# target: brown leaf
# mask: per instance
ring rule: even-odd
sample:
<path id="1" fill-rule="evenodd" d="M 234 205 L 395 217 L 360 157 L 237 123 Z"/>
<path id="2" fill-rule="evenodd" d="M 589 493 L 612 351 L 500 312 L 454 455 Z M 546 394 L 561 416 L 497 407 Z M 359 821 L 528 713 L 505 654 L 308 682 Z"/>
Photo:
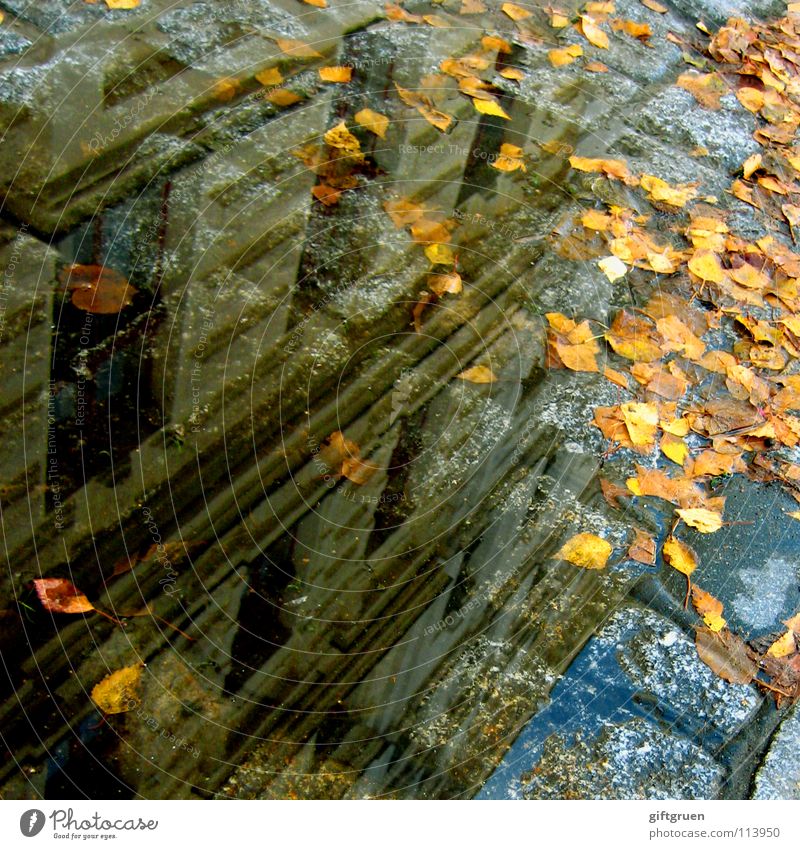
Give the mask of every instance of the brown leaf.
<path id="1" fill-rule="evenodd" d="M 71 301 L 78 308 L 94 314 L 115 314 L 131 304 L 138 290 L 129 284 L 126 277 L 113 269 L 98 265 L 90 265 L 72 264 L 62 269 L 59 276 L 61 281 L 72 294 Z"/>
<path id="2" fill-rule="evenodd" d="M 44 608 L 54 613 L 75 614 L 96 610 L 92 604 L 85 595 L 80 591 L 68 580 L 59 578 L 42 578 L 33 581 L 36 592 Z"/>
<path id="3" fill-rule="evenodd" d="M 751 657 L 745 644 L 739 637 L 727 630 L 715 632 L 708 628 L 699 628 L 696 635 L 696 646 L 699 658 L 718 676 L 731 683 L 747 684 L 751 682 L 758 672 L 758 666 Z"/>
<path id="4" fill-rule="evenodd" d="M 641 529 L 635 528 L 634 530 L 636 535 L 628 550 L 628 557 L 633 560 L 648 565 L 654 565 L 656 556 L 656 543 L 652 535 Z"/>
<path id="5" fill-rule="evenodd" d="M 723 605 L 720 601 L 710 594 L 695 585 L 691 590 L 693 605 L 700 616 L 702 616 L 707 627 L 714 632 L 719 632 L 726 624 L 726 620 L 722 617 Z"/>

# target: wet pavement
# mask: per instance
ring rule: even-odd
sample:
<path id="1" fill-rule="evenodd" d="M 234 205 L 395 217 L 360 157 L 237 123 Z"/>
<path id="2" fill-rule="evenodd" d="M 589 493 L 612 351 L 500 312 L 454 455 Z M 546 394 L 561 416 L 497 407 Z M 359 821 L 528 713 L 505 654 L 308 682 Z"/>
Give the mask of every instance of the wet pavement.
<path id="1" fill-rule="evenodd" d="M 798 798 L 800 783 L 780 765 L 797 761 L 796 707 L 778 709 L 756 686 L 723 683 L 697 658 L 681 574 L 619 558 L 604 572 L 583 570 L 552 557 L 570 535 L 593 531 L 624 552 L 631 526 L 665 537 L 672 512 L 657 503 L 626 499 L 613 511 L 601 496 L 598 475 L 607 445 L 591 421 L 595 406 L 619 403 L 621 390 L 599 375 L 546 368 L 544 314 L 553 311 L 607 322 L 619 307 L 645 303 L 655 281 L 642 271 L 614 284 L 560 234 L 574 214 L 597 203 L 632 203 L 628 187 L 569 169 L 565 153 L 617 156 L 671 182 L 698 181 L 727 208 L 740 232 L 761 233 L 752 209 L 726 193 L 733 172 L 754 149 L 752 115 L 731 95 L 712 113 L 673 83 L 688 66 L 669 32 L 691 40 L 698 17 L 717 27 L 729 16 L 783 13 L 769 4 L 669 3 L 661 15 L 632 0 L 616 2 L 616 14 L 651 25 L 653 46 L 614 32 L 608 51 L 587 47 L 584 61 L 553 68 L 548 50 L 581 40 L 571 28 L 557 38 L 541 7 L 518 28 L 499 9 L 461 16 L 458 2 L 406 8 L 444 24 L 389 22 L 382 3 L 361 2 L 320 9 L 294 0 L 223 3 L 146 0 L 129 12 L 81 2 L 4 2 L 0 32 L 2 347 L 2 659 L 0 791 L 4 798 Z M 771 634 L 800 606 L 794 500 L 776 484 L 754 484 L 737 475 L 722 482 L 730 525 L 714 536 L 693 535 L 706 589 L 724 601 L 728 619 L 749 639 Z M 420 304 L 432 267 L 423 247 L 386 210 L 400 199 L 412 199 L 452 233 L 464 291 Z M 507 119 L 478 112 L 439 65 L 479 49 Z M 315 196 L 324 135 L 342 120 L 356 133 L 363 158 L 325 179 L 346 181 L 334 204 Z M 105 313 L 81 308 L 78 266 L 111 269 L 135 288 L 125 306 Z M 32 584 L 42 576 L 69 579 L 115 622 L 98 614 L 62 615 L 42 610 Z M 134 709 L 103 717 L 90 694 L 110 671 L 143 663 Z M 453 124 L 444 135 L 396 92 L 423 89 Z M 492 168 L 503 143 L 522 146 L 527 171 Z M 363 108 L 388 116 L 385 139 L 354 121 Z M 324 66 L 351 66 L 352 81 L 328 85 L 317 72 Z M 348 473 L 330 438 L 337 431 L 356 444 Z M 476 365 L 490 368 L 495 380 L 480 384 L 456 377 Z M 488 32 L 509 41 L 510 53 L 480 42 Z M 586 71 L 585 60 L 604 61 L 607 73 Z"/>

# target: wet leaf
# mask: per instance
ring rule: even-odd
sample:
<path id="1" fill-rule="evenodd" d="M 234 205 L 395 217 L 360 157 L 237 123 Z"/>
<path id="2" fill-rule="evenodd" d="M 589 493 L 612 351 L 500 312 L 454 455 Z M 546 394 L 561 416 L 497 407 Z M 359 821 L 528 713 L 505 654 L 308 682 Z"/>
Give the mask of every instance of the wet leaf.
<path id="1" fill-rule="evenodd" d="M 90 265 L 72 264 L 62 269 L 59 276 L 61 281 L 72 294 L 71 301 L 75 307 L 94 314 L 115 314 L 131 304 L 138 290 L 128 283 L 127 278 L 113 269 L 98 265 Z"/>
<path id="2" fill-rule="evenodd" d="M 459 294 L 462 290 L 463 286 L 461 276 L 456 272 L 451 272 L 446 274 L 429 274 L 427 283 L 432 292 L 440 297 L 446 294 Z"/>
<path id="3" fill-rule="evenodd" d="M 256 80 L 263 85 L 268 86 L 278 85 L 283 82 L 283 77 L 277 67 L 270 68 L 267 68 L 254 75 Z"/>
<path id="4" fill-rule="evenodd" d="M 621 160 L 609 159 L 588 158 L 573 155 L 569 157 L 570 166 L 578 170 L 591 173 L 602 173 L 608 176 L 619 179 L 628 184 L 634 185 L 639 181 L 631 175 L 625 162 Z"/>
<path id="5" fill-rule="evenodd" d="M 679 75 L 676 84 L 693 95 L 702 106 L 708 109 L 717 110 L 721 108 L 721 97 L 729 92 L 728 86 L 716 72 L 703 74 L 692 71 Z"/>
<path id="6" fill-rule="evenodd" d="M 356 113 L 354 117 L 358 124 L 383 139 L 385 139 L 390 122 L 388 117 L 369 108 L 365 108 Z"/>
<path id="7" fill-rule="evenodd" d="M 666 433 L 661 440 L 659 446 L 663 454 L 680 466 L 683 466 L 689 454 L 689 450 L 684 441 L 679 437 Z"/>
<path id="8" fill-rule="evenodd" d="M 636 39 L 649 46 L 649 40 L 652 35 L 652 31 L 649 25 L 645 23 L 641 23 L 629 20 L 614 19 L 610 21 L 613 30 L 623 32 L 631 37 Z"/>
<path id="9" fill-rule="evenodd" d="M 518 170 L 527 171 L 522 158 L 523 154 L 522 148 L 512 144 L 507 143 L 503 143 L 500 149 L 500 153 L 496 160 L 491 163 L 492 167 L 504 172 L 512 172 Z"/>
<path id="10" fill-rule="evenodd" d="M 609 71 L 608 66 L 601 62 L 597 61 L 590 61 L 584 66 L 584 70 L 588 72 L 597 73 L 608 73 Z"/>
<path id="11" fill-rule="evenodd" d="M 610 543 L 600 537 L 590 533 L 579 533 L 565 542 L 554 558 L 565 560 L 577 566 L 588 569 L 601 569 L 605 567 L 613 549 Z"/>
<path id="12" fill-rule="evenodd" d="M 473 98 L 472 102 L 476 110 L 480 113 L 503 118 L 510 121 L 510 116 L 505 112 L 500 104 L 494 100 L 489 100 Z"/>
<path id="13" fill-rule="evenodd" d="M 588 15 L 580 15 L 580 28 L 582 33 L 590 43 L 599 48 L 606 49 L 609 47 L 609 40 L 607 34 L 600 29 L 595 19 Z"/>
<path id="14" fill-rule="evenodd" d="M 346 66 L 330 66 L 317 69 L 320 77 L 323 82 L 334 83 L 346 83 L 351 81 L 352 75 L 352 67 Z"/>
<path id="15" fill-rule="evenodd" d="M 704 281 L 716 283 L 721 283 L 724 278 L 724 273 L 719 256 L 714 252 L 706 250 L 697 250 L 688 262 L 688 269 L 699 278 Z"/>
<path id="16" fill-rule="evenodd" d="M 42 578 L 33 581 L 36 592 L 44 608 L 55 613 L 74 614 L 95 611 L 94 606 L 83 593 L 79 590 L 68 580 L 59 578 Z"/>
<path id="17" fill-rule="evenodd" d="M 572 44 L 562 48 L 553 49 L 548 52 L 548 59 L 554 67 L 561 67 L 570 64 L 576 60 L 576 58 L 583 55 L 583 50 L 581 46 L 576 44 Z"/>
<path id="18" fill-rule="evenodd" d="M 686 544 L 671 536 L 668 537 L 663 546 L 662 551 L 664 558 L 670 566 L 688 577 L 694 572 L 697 566 L 696 556 L 692 550 Z"/>
<path id="19" fill-rule="evenodd" d="M 303 0 L 301 1 L 307 4 L 319 8 L 327 8 L 327 0 Z"/>
<path id="20" fill-rule="evenodd" d="M 623 278 L 628 272 L 628 267 L 620 259 L 615 256 L 609 256 L 598 261 L 598 265 L 610 282 L 614 282 L 619 279 Z"/>
<path id="21" fill-rule="evenodd" d="M 266 95 L 266 99 L 273 104 L 280 107 L 285 107 L 293 105 L 304 98 L 294 92 L 284 88 L 279 88 L 271 91 Z"/>
<path id="22" fill-rule="evenodd" d="M 338 475 L 346 478 L 358 485 L 366 483 L 378 468 L 376 464 L 362 459 L 360 449 L 357 443 L 349 439 L 340 431 L 335 431 L 328 438 L 321 448 L 319 454 L 324 463 L 333 471 L 337 470 Z"/>
<path id="23" fill-rule="evenodd" d="M 641 529 L 634 529 L 636 535 L 634 540 L 628 550 L 628 557 L 633 560 L 648 565 L 654 565 L 656 557 L 656 543 L 652 535 Z"/>
<path id="24" fill-rule="evenodd" d="M 322 58 L 321 54 L 308 45 L 298 40 L 283 38 L 275 38 L 275 42 L 280 50 L 287 55 L 300 58 Z"/>
<path id="25" fill-rule="evenodd" d="M 400 97 L 406 105 L 413 107 L 430 123 L 435 127 L 442 132 L 446 132 L 450 129 L 454 122 L 454 118 L 436 109 L 430 99 L 423 94 L 405 89 L 395 83 L 395 87 Z"/>
<path id="26" fill-rule="evenodd" d="M 641 447 L 650 450 L 654 445 L 659 419 L 656 405 L 650 403 L 628 402 L 619 406 L 631 440 L 634 446 Z"/>
<path id="27" fill-rule="evenodd" d="M 720 601 L 710 594 L 696 586 L 692 586 L 691 592 L 693 605 L 698 614 L 702 616 L 707 627 L 713 632 L 719 632 L 726 626 L 726 620 L 722 617 L 723 605 Z"/>
<path id="28" fill-rule="evenodd" d="M 347 129 L 346 125 L 343 121 L 327 131 L 324 135 L 324 141 L 331 147 L 351 153 L 360 153 L 360 141 Z"/>
<path id="29" fill-rule="evenodd" d="M 481 45 L 486 50 L 495 50 L 502 53 L 512 53 L 512 46 L 505 40 L 496 36 L 485 35 L 481 39 Z"/>
<path id="30" fill-rule="evenodd" d="M 676 208 L 681 208 L 697 196 L 697 190 L 694 186 L 688 185 L 673 187 L 665 181 L 652 175 L 641 175 L 640 184 L 647 194 L 648 198 L 653 201 L 663 203 Z"/>
<path id="31" fill-rule="evenodd" d="M 123 713 L 132 709 L 138 700 L 137 690 L 143 668 L 139 663 L 118 670 L 108 675 L 92 688 L 91 698 L 102 712 L 108 715 Z"/>
<path id="32" fill-rule="evenodd" d="M 516 21 L 523 20 L 531 16 L 532 12 L 522 7 L 512 3 L 506 2 L 501 5 L 502 12 L 506 14 L 511 20 Z"/>
<path id="33" fill-rule="evenodd" d="M 452 248 L 449 245 L 433 243 L 428 245 L 425 249 L 425 254 L 429 261 L 434 265 L 447 265 L 452 266 L 455 260 Z"/>
<path id="34" fill-rule="evenodd" d="M 482 365 L 478 365 L 461 372 L 455 376 L 459 379 L 478 384 L 487 384 L 495 382 L 497 379 L 491 369 Z"/>
<path id="35" fill-rule="evenodd" d="M 106 5 L 110 9 L 128 10 L 136 8 L 140 5 L 141 0 L 105 0 Z"/>
<path id="36" fill-rule="evenodd" d="M 758 672 L 758 666 L 750 656 L 746 646 L 741 639 L 727 630 L 723 630 L 717 633 L 708 628 L 702 628 L 697 630 L 696 639 L 696 646 L 699 658 L 718 676 L 731 683 L 747 684 L 751 682 Z"/>
<path id="37" fill-rule="evenodd" d="M 685 508 L 676 510 L 676 512 L 685 523 L 703 533 L 712 533 L 718 531 L 722 526 L 722 516 L 715 512 L 704 508 Z"/>
<path id="38" fill-rule="evenodd" d="M 668 8 L 660 3 L 656 0 L 639 0 L 647 8 L 660 14 L 665 14 L 668 10 Z"/>
<path id="39" fill-rule="evenodd" d="M 781 658 L 789 656 L 797 651 L 797 646 L 795 633 L 791 630 L 787 630 L 782 636 L 773 642 L 767 651 L 767 656 L 777 658 Z"/>
<path id="40" fill-rule="evenodd" d="M 324 183 L 320 183 L 311 188 L 311 192 L 313 196 L 325 206 L 332 206 L 338 203 L 341 196 L 342 192 Z"/>

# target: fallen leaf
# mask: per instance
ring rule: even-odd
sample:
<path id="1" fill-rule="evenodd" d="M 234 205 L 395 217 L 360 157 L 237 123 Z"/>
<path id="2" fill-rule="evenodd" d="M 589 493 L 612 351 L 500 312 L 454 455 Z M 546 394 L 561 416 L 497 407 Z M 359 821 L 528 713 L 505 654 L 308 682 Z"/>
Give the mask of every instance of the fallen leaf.
<path id="1" fill-rule="evenodd" d="M 718 632 L 724 628 L 726 624 L 726 620 L 722 617 L 723 605 L 720 601 L 710 594 L 696 586 L 692 586 L 691 592 L 693 605 L 700 616 L 702 616 L 707 627 L 713 632 Z"/>
<path id="2" fill-rule="evenodd" d="M 653 201 L 663 203 L 676 208 L 681 208 L 698 195 L 695 186 L 687 185 L 673 187 L 665 181 L 657 177 L 645 174 L 640 177 L 640 184 L 647 194 L 648 198 Z"/>
<path id="3" fill-rule="evenodd" d="M 512 3 L 506 2 L 502 4 L 501 9 L 511 20 L 516 21 L 525 19 L 531 16 L 532 12 Z"/>
<path id="4" fill-rule="evenodd" d="M 303 2 L 309 5 L 319 8 L 327 8 L 327 0 L 303 0 Z"/>
<path id="5" fill-rule="evenodd" d="M 664 542 L 662 550 L 663 555 L 667 563 L 675 569 L 688 577 L 695 571 L 697 564 L 696 557 L 693 551 L 689 547 L 679 540 L 671 536 Z"/>
<path id="6" fill-rule="evenodd" d="M 459 379 L 478 384 L 487 384 L 495 382 L 497 379 L 491 369 L 482 365 L 478 365 L 461 372 L 455 376 Z"/>
<path id="7" fill-rule="evenodd" d="M 554 67 L 561 67 L 570 64 L 575 61 L 577 57 L 583 55 L 583 50 L 580 45 L 574 44 L 561 48 L 553 49 L 548 52 L 548 59 Z"/>
<path id="8" fill-rule="evenodd" d="M 271 91 L 265 96 L 267 100 L 277 106 L 282 107 L 290 106 L 304 99 L 294 92 L 284 88 L 279 88 Z"/>
<path id="9" fill-rule="evenodd" d="M 436 295 L 440 297 L 447 293 L 452 294 L 459 294 L 463 287 L 461 275 L 456 272 L 451 272 L 444 274 L 430 274 L 428 277 L 427 285 Z"/>
<path id="10" fill-rule="evenodd" d="M 512 144 L 507 143 L 503 143 L 500 148 L 500 152 L 496 160 L 491 162 L 492 167 L 504 172 L 512 172 L 519 169 L 526 171 L 525 165 L 522 159 L 523 153 L 522 148 Z"/>
<path id="11" fill-rule="evenodd" d="M 44 608 L 55 613 L 74 614 L 88 612 L 95 610 L 94 606 L 83 593 L 76 588 L 69 580 L 58 578 L 42 578 L 33 581 L 36 592 Z"/>
<path id="12" fill-rule="evenodd" d="M 628 402 L 620 405 L 620 409 L 632 443 L 637 447 L 642 447 L 648 450 L 653 447 L 659 419 L 656 405 L 650 403 Z"/>
<path id="13" fill-rule="evenodd" d="M 453 117 L 435 109 L 431 100 L 423 94 L 405 89 L 395 83 L 395 87 L 400 97 L 406 105 L 413 107 L 430 123 L 435 127 L 442 132 L 447 132 L 450 128 L 454 121 Z"/>
<path id="14" fill-rule="evenodd" d="M 141 0 L 105 0 L 106 4 L 109 9 L 113 9 L 128 10 L 136 8 L 140 5 Z"/>
<path id="15" fill-rule="evenodd" d="M 580 15 L 580 30 L 590 43 L 599 48 L 607 49 L 609 45 L 609 40 L 607 34 L 600 29 L 595 19 L 588 15 Z"/>
<path id="16" fill-rule="evenodd" d="M 132 709 L 137 701 L 137 688 L 141 677 L 142 667 L 139 663 L 131 666 L 120 669 L 108 675 L 92 688 L 91 698 L 102 712 L 108 715 L 123 713 Z"/>
<path id="17" fill-rule="evenodd" d="M 681 438 L 665 432 L 659 444 L 660 449 L 665 456 L 680 466 L 683 466 L 689 454 L 689 450 L 685 443 Z"/>
<path id="18" fill-rule="evenodd" d="M 455 260 L 452 248 L 448 245 L 444 244 L 432 243 L 425 248 L 425 254 L 429 261 L 434 265 L 453 265 Z"/>
<path id="19" fill-rule="evenodd" d="M 511 45 L 505 40 L 496 36 L 485 35 L 481 39 L 481 45 L 486 50 L 495 50 L 502 53 L 511 53 L 512 51 Z"/>
<path id="20" fill-rule="evenodd" d="M 610 177 L 613 177 L 621 180 L 627 184 L 635 185 L 638 181 L 631 175 L 625 162 L 621 160 L 611 159 L 588 158 L 573 155 L 569 157 L 570 166 L 578 170 L 591 173 L 603 173 Z"/>
<path id="21" fill-rule="evenodd" d="M 494 100 L 488 100 L 473 98 L 472 102 L 476 110 L 480 113 L 503 118 L 507 120 L 511 120 L 509 115 L 505 112 L 500 104 Z"/>
<path id="22" fill-rule="evenodd" d="M 334 431 L 320 448 L 319 455 L 325 464 L 332 470 L 338 470 L 338 475 L 346 478 L 358 485 L 366 483 L 379 466 L 371 462 L 363 460 L 360 455 L 360 449 L 357 443 L 345 437 L 341 431 Z"/>
<path id="23" fill-rule="evenodd" d="M 132 303 L 138 290 L 128 283 L 127 278 L 113 269 L 98 265 L 71 264 L 62 269 L 59 275 L 60 280 L 72 294 L 71 301 L 75 307 L 94 314 L 116 314 Z"/>
<path id="24" fill-rule="evenodd" d="M 641 529 L 635 528 L 635 538 L 628 550 L 628 557 L 633 560 L 648 565 L 654 565 L 656 557 L 656 544 L 652 535 Z"/>
<path id="25" fill-rule="evenodd" d="M 590 533 L 580 533 L 567 540 L 554 557 L 556 559 L 561 559 L 586 569 L 601 569 L 605 567 L 613 549 L 610 543 L 600 537 Z"/>
<path id="26" fill-rule="evenodd" d="M 699 658 L 717 675 L 730 683 L 748 684 L 758 672 L 758 665 L 750 656 L 746 646 L 741 639 L 727 630 L 715 632 L 708 628 L 702 628 L 697 630 L 696 639 L 696 646 Z"/>
<path id="27" fill-rule="evenodd" d="M 323 82 L 334 83 L 346 83 L 351 81 L 352 75 L 352 67 L 346 66 L 330 66 L 317 69 L 320 77 Z"/>
<path id="28" fill-rule="evenodd" d="M 368 108 L 365 108 L 356 113 L 354 117 L 357 123 L 366 129 L 383 139 L 385 139 L 389 124 L 389 118 Z"/>
<path id="29" fill-rule="evenodd" d="M 796 652 L 797 648 L 795 633 L 791 630 L 787 630 L 781 637 L 774 641 L 767 651 L 767 656 L 776 658 L 780 658 L 788 656 Z"/>
<path id="30" fill-rule="evenodd" d="M 712 533 L 717 531 L 723 526 L 722 517 L 717 513 L 704 508 L 683 508 L 675 511 L 686 524 L 702 533 Z"/>
<path id="31" fill-rule="evenodd" d="M 331 147 L 354 154 L 360 153 L 360 141 L 347 129 L 344 120 L 337 125 L 327 131 L 324 135 L 324 141 Z"/>
<path id="32" fill-rule="evenodd" d="M 668 10 L 668 8 L 660 3 L 656 0 L 639 0 L 647 8 L 660 14 L 665 14 Z"/>
<path id="33" fill-rule="evenodd" d="M 278 85 L 283 82 L 283 77 L 277 67 L 272 67 L 263 70 L 256 74 L 255 75 L 255 79 L 263 85 L 268 86 Z"/>
<path id="34" fill-rule="evenodd" d="M 298 40 L 283 38 L 275 38 L 275 42 L 280 50 L 287 55 L 302 58 L 322 58 L 321 54 L 308 45 Z"/>
<path id="35" fill-rule="evenodd" d="M 610 282 L 614 282 L 619 279 L 623 278 L 628 272 L 628 267 L 620 259 L 615 256 L 609 256 L 598 261 L 598 265 Z"/>

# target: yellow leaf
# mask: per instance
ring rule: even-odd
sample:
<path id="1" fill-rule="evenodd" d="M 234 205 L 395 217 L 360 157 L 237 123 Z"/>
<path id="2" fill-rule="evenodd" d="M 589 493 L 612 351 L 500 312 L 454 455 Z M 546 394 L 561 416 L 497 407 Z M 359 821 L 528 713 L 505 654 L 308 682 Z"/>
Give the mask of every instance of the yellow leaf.
<path id="1" fill-rule="evenodd" d="M 696 558 L 692 550 L 682 542 L 673 537 L 669 537 L 665 542 L 662 550 L 665 560 L 676 570 L 689 577 L 696 568 L 697 565 Z"/>
<path id="2" fill-rule="evenodd" d="M 655 0 L 640 0 L 643 5 L 652 10 L 660 14 L 665 14 L 668 10 L 668 8 Z"/>
<path id="3" fill-rule="evenodd" d="M 518 81 L 524 79 L 525 75 L 523 71 L 515 68 L 506 68 L 499 72 L 501 76 L 507 79 L 516 80 Z"/>
<path id="4" fill-rule="evenodd" d="M 699 250 L 694 253 L 688 263 L 688 267 L 690 271 L 702 280 L 717 283 L 722 283 L 724 279 L 724 273 L 719 256 L 711 251 L 705 250 Z"/>
<path id="5" fill-rule="evenodd" d="M 491 115 L 510 120 L 510 117 L 496 101 L 473 98 L 472 102 L 475 108 L 479 113 Z"/>
<path id="6" fill-rule="evenodd" d="M 354 117 L 357 123 L 381 138 L 385 139 L 386 134 L 389 124 L 389 118 L 369 108 L 365 108 L 356 113 Z"/>
<path id="7" fill-rule="evenodd" d="M 433 104 L 429 98 L 422 94 L 405 89 L 395 83 L 395 87 L 401 99 L 408 105 L 414 108 L 430 123 L 435 127 L 442 132 L 447 132 L 454 120 L 452 117 L 434 108 Z"/>
<path id="8" fill-rule="evenodd" d="M 556 559 L 562 559 L 586 569 L 601 569 L 605 567 L 613 549 L 610 543 L 600 537 L 590 533 L 581 533 L 574 536 L 565 543 L 554 557 Z"/>
<path id="9" fill-rule="evenodd" d="M 141 0 L 105 0 L 106 4 L 109 9 L 118 9 L 127 10 L 137 8 L 140 4 Z"/>
<path id="10" fill-rule="evenodd" d="M 682 439 L 667 432 L 662 438 L 660 442 L 660 448 L 663 454 L 682 467 L 690 451 Z"/>
<path id="11" fill-rule="evenodd" d="M 692 186 L 671 187 L 666 181 L 651 175 L 641 175 L 640 184 L 647 193 L 649 198 L 656 202 L 662 202 L 680 209 L 690 200 L 694 199 L 697 195 L 697 190 Z"/>
<path id="12" fill-rule="evenodd" d="M 521 148 L 515 145 L 504 142 L 501 146 L 500 153 L 496 160 L 491 162 L 492 167 L 504 172 L 512 172 L 519 169 L 526 171 L 526 168 L 522 159 L 523 152 Z"/>
<path id="13" fill-rule="evenodd" d="M 481 45 L 486 50 L 496 50 L 503 53 L 511 53 L 512 49 L 510 44 L 502 38 L 495 36 L 490 36 L 486 35 L 481 38 Z"/>
<path id="14" fill-rule="evenodd" d="M 226 78 L 218 80 L 214 85 L 213 92 L 215 97 L 222 102 L 226 102 L 232 100 L 236 95 L 239 89 L 239 84 L 237 80 L 232 78 Z"/>
<path id="15" fill-rule="evenodd" d="M 360 152 L 360 144 L 358 140 L 346 127 L 344 120 L 337 125 L 327 131 L 324 135 L 324 141 L 330 146 L 339 149 L 354 153 Z"/>
<path id="16" fill-rule="evenodd" d="M 600 29 L 595 19 L 588 15 L 581 15 L 580 18 L 581 31 L 590 43 L 599 48 L 607 49 L 609 45 L 609 40 L 607 34 Z"/>
<path id="17" fill-rule="evenodd" d="M 458 374 L 457 378 L 478 384 L 486 384 L 495 382 L 497 379 L 489 367 L 478 365 L 470 368 Z"/>
<path id="18" fill-rule="evenodd" d="M 283 82 L 283 78 L 277 66 L 263 70 L 255 75 L 256 80 L 263 85 L 267 86 L 278 85 Z"/>
<path id="19" fill-rule="evenodd" d="M 658 411 L 656 405 L 651 403 L 628 402 L 620 405 L 620 409 L 632 443 L 636 446 L 652 447 L 658 425 Z"/>
<path id="20" fill-rule="evenodd" d="M 92 688 L 91 698 L 105 714 L 114 714 L 123 713 L 132 709 L 137 701 L 137 686 L 141 676 L 142 667 L 138 664 L 120 669 L 110 674 Z"/>
<path id="21" fill-rule="evenodd" d="M 721 515 L 705 508 L 684 508 L 675 511 L 686 524 L 696 529 L 702 533 L 712 533 L 717 531 L 721 528 L 723 523 Z"/>
<path id="22" fill-rule="evenodd" d="M 445 274 L 430 274 L 428 277 L 428 288 L 440 297 L 446 293 L 453 294 L 457 294 L 461 292 L 463 287 L 461 276 L 456 272 L 452 272 Z"/>
<path id="23" fill-rule="evenodd" d="M 339 83 L 345 83 L 350 82 L 352 75 L 352 68 L 348 66 L 330 66 L 317 69 L 322 82 Z"/>
<path id="24" fill-rule="evenodd" d="M 628 268 L 624 262 L 615 256 L 609 256 L 598 261 L 598 265 L 610 281 L 614 282 L 627 274 Z"/>
<path id="25" fill-rule="evenodd" d="M 292 105 L 302 100 L 301 96 L 285 88 L 279 88 L 271 91 L 266 95 L 267 99 L 276 106 L 284 107 Z"/>
<path id="26" fill-rule="evenodd" d="M 517 5 L 512 3 L 507 2 L 502 4 L 501 9 L 506 15 L 514 21 L 517 21 L 525 19 L 531 16 L 533 13 Z"/>
<path id="27" fill-rule="evenodd" d="M 723 606 L 721 602 L 710 594 L 696 586 L 692 586 L 692 597 L 693 605 L 698 613 L 702 616 L 705 623 L 710 630 L 715 633 L 721 631 L 726 624 L 726 620 L 722 616 Z"/>
<path id="28" fill-rule="evenodd" d="M 322 58 L 321 54 L 306 44 L 298 40 L 281 38 L 276 38 L 275 40 L 278 47 L 281 51 L 287 55 L 302 58 Z"/>
<path id="29" fill-rule="evenodd" d="M 785 657 L 792 654 L 796 651 L 796 644 L 795 635 L 792 630 L 787 630 L 784 634 L 773 643 L 767 651 L 767 656 L 778 658 Z"/>
<path id="30" fill-rule="evenodd" d="M 302 0 L 307 4 L 319 8 L 327 8 L 327 0 Z"/>
<path id="31" fill-rule="evenodd" d="M 583 50 L 580 45 L 574 44 L 563 48 L 554 49 L 548 52 L 548 59 L 554 67 L 560 67 L 574 62 L 577 57 L 583 55 Z"/>
<path id="32" fill-rule="evenodd" d="M 425 249 L 425 253 L 430 262 L 435 265 L 454 265 L 454 255 L 452 249 L 449 245 L 435 243 L 428 245 Z"/>

